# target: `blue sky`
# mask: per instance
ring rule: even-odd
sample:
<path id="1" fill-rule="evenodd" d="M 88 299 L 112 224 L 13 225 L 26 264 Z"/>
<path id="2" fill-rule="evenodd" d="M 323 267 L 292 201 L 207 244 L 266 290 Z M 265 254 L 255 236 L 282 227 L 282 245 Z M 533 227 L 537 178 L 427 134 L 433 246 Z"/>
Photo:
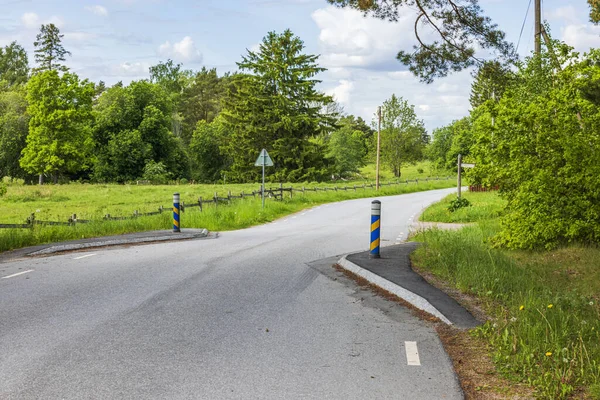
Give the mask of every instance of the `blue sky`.
<path id="1" fill-rule="evenodd" d="M 427 85 L 419 83 L 394 58 L 399 49 L 411 49 L 414 42 L 412 31 L 413 20 L 409 14 L 394 24 L 364 17 L 356 11 L 332 8 L 325 0 L 94 0 L 61 0 L 0 0 L 3 14 L 0 18 L 0 46 L 16 40 L 30 52 L 30 63 L 33 64 L 33 41 L 41 23 L 55 22 L 65 35 L 64 46 L 73 53 L 66 64 L 81 76 L 94 81 L 103 80 L 108 84 L 148 78 L 148 67 L 168 58 L 183 63 L 185 68 L 217 67 L 220 74 L 237 69 L 235 64 L 246 51 L 255 47 L 269 30 L 282 31 L 289 28 L 305 42 L 307 52 L 321 55 L 320 62 L 328 71 L 320 75 L 322 90 L 334 95 L 347 111 L 370 121 L 377 106 L 394 93 L 410 101 L 430 130 L 448 123 L 467 114 L 469 109 L 470 71 L 461 72 Z M 550 24 L 553 36 L 565 41 L 581 51 L 600 46 L 600 28 L 589 23 L 586 0 L 543 0 L 543 17 Z M 517 42 L 529 0 L 479 0 L 482 7 L 506 33 L 510 41 Z M 530 9 L 519 48 L 521 55 L 529 54 L 533 47 L 533 13 Z"/>

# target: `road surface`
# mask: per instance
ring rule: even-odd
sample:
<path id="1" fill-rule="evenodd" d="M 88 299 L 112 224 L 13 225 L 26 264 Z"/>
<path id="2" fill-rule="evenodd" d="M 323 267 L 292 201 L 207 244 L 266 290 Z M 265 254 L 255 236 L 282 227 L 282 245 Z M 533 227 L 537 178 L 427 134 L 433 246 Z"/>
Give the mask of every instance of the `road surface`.
<path id="1" fill-rule="evenodd" d="M 321 259 L 369 248 L 370 199 L 360 199 L 316 207 L 262 226 L 222 234 L 216 239 L 94 250 L 0 264 L 0 398 L 5 399 L 335 399 L 457 399 L 463 397 L 450 362 L 433 328 L 401 307 L 364 291 L 330 267 L 334 259 Z M 453 192 L 449 189 L 382 198 L 382 243 L 393 243 L 405 236 L 411 220 L 425 206 Z"/>

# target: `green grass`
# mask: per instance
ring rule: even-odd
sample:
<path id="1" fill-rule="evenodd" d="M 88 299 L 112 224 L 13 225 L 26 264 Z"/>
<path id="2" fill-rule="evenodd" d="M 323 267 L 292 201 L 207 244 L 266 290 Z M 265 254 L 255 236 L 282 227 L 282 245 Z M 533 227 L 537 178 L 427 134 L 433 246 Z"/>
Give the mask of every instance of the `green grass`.
<path id="1" fill-rule="evenodd" d="M 4 220 L 7 210 L 20 207 L 25 217 L 28 210 L 38 208 L 37 219 L 67 220 L 69 215 L 76 213 L 79 219 L 98 219 L 108 212 L 112 215 L 131 215 L 134 208 L 142 212 L 156 210 L 160 203 L 168 207 L 174 191 L 179 191 L 184 201 L 190 205 L 199 196 L 211 197 L 217 189 L 220 195 L 225 195 L 228 188 L 235 194 L 244 189 L 248 191 L 259 189 L 254 185 L 231 185 L 219 190 L 223 186 L 202 185 L 172 186 L 145 186 L 65 185 L 61 186 L 29 187 L 10 187 L 8 197 L 0 201 L 0 214 Z M 233 230 L 264 223 L 315 205 L 349 199 L 389 195 L 453 187 L 453 180 L 434 181 L 384 186 L 377 192 L 373 189 L 338 191 L 295 193 L 292 199 L 286 197 L 283 202 L 267 199 L 265 210 L 261 208 L 260 197 L 235 200 L 229 205 L 205 205 L 203 213 L 196 208 L 190 208 L 181 215 L 182 228 L 206 228 L 213 231 Z M 165 212 L 160 215 L 143 217 L 122 221 L 98 222 L 73 226 L 37 226 L 33 229 L 0 229 L 0 251 L 57 241 L 171 228 L 171 212 Z M 30 202 L 15 203 L 10 196 L 27 196 L 36 191 L 43 193 Z M 145 202 L 146 206 L 142 207 L 134 201 Z M 14 222 L 20 223 L 25 218 L 21 217 Z M 11 189 L 16 189 L 11 195 Z M 60 201 L 53 200 L 61 197 Z"/>
<path id="2" fill-rule="evenodd" d="M 428 177 L 444 176 L 452 176 L 457 174 L 450 171 L 444 170 L 439 170 L 434 168 L 429 161 L 423 161 L 412 165 L 408 165 L 402 168 L 400 179 L 420 179 Z M 360 176 L 369 181 L 374 181 L 376 176 L 376 168 L 375 163 L 371 163 L 360 169 Z M 397 179 L 394 176 L 392 171 L 383 166 L 380 170 L 380 179 L 385 180 L 389 180 L 391 181 Z"/>
<path id="3" fill-rule="evenodd" d="M 537 389 L 539 398 L 562 399 L 581 392 L 590 398 L 599 398 L 600 370 L 600 248 L 576 246 L 543 252 L 509 251 L 493 248 L 489 240 L 500 231 L 499 220 L 487 218 L 495 213 L 492 206 L 490 214 L 476 213 L 469 222 L 479 219 L 478 224 L 455 231 L 430 230 L 418 235 L 415 239 L 424 243 L 412 257 L 417 267 L 431 272 L 462 291 L 477 296 L 493 319 L 473 332 L 489 340 L 497 367 L 504 375 L 514 380 L 529 383 Z M 470 200 L 477 207 L 496 203 L 488 193 L 475 193 Z"/>
<path id="4" fill-rule="evenodd" d="M 464 223 L 476 222 L 496 218 L 500 216 L 502 211 L 506 204 L 506 201 L 502 199 L 494 192 L 463 192 L 462 196 L 471 202 L 471 206 L 458 209 L 452 213 L 448 209 L 450 201 L 456 198 L 456 194 L 448 196 L 439 202 L 426 209 L 420 216 L 420 220 L 426 222 Z"/>

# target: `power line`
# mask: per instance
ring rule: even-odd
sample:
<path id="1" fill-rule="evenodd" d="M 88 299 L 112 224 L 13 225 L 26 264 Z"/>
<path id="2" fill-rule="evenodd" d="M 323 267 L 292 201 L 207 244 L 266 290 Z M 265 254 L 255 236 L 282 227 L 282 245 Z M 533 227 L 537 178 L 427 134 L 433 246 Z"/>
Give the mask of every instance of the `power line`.
<path id="1" fill-rule="evenodd" d="M 529 0 L 528 8 L 527 9 L 520 33 L 518 43 L 516 49 L 517 53 L 518 51 L 518 50 L 522 36 L 523 31 L 526 23 L 529 11 L 531 7 L 531 4 L 532 0 Z"/>

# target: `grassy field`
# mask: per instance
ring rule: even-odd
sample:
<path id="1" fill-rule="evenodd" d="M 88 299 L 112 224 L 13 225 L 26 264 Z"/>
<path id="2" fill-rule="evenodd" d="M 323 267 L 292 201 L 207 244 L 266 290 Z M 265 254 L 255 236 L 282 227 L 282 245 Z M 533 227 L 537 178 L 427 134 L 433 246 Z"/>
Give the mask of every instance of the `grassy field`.
<path id="1" fill-rule="evenodd" d="M 574 245 L 552 251 L 509 251 L 493 248 L 489 241 L 500 229 L 498 217 L 504 203 L 489 193 L 469 193 L 468 197 L 473 206 L 462 210 L 460 217 L 448 216 L 440 205 L 435 205 L 423 215 L 426 220 L 473 222 L 477 223 L 456 232 L 433 230 L 417 235 L 416 240 L 426 243 L 412 257 L 418 269 L 429 272 L 466 294 L 475 296 L 490 317 L 490 321 L 471 333 L 486 339 L 491 346 L 493 358 L 499 372 L 515 381 L 527 383 L 535 387 L 540 398 L 561 399 L 570 397 L 600 399 L 600 249 Z"/>
<path id="2" fill-rule="evenodd" d="M 234 195 L 243 190 L 247 192 L 258 189 L 258 185 L 229 185 L 225 186 L 201 185 L 167 186 L 71 185 L 37 187 L 11 186 L 6 196 L 0 200 L 0 223 L 22 223 L 33 209 L 38 220 L 66 221 L 71 214 L 76 213 L 79 219 L 100 220 L 107 212 L 114 216 L 131 216 L 134 210 L 141 212 L 156 211 L 160 204 L 170 211 L 173 192 L 180 192 L 182 200 L 189 204 L 194 203 L 198 197 L 211 198 L 216 190 L 223 197 L 230 189 Z M 181 216 L 183 228 L 205 228 L 215 231 L 239 229 L 271 221 L 283 216 L 315 205 L 349 199 L 390 195 L 451 187 L 455 184 L 452 180 L 433 181 L 385 186 L 378 192 L 373 189 L 338 191 L 295 193 L 292 199 L 287 197 L 282 201 L 267 199 L 265 210 L 261 208 L 260 197 L 235 200 L 229 205 L 207 205 L 202 213 L 196 208 L 190 208 Z M 34 229 L 0 229 L 0 251 L 56 241 L 171 228 L 171 213 L 167 211 L 162 214 L 121 221 L 98 222 L 61 227 L 36 225 Z M 341 182 L 337 186 L 353 186 L 353 183 Z M 306 184 L 305 186 L 327 186 Z"/>
<path id="3" fill-rule="evenodd" d="M 472 205 L 468 207 L 461 208 L 453 212 L 447 210 L 451 200 L 455 199 L 457 195 L 451 195 L 439 202 L 426 209 L 420 216 L 420 220 L 426 222 L 464 223 L 475 222 L 498 218 L 501 214 L 507 202 L 502 199 L 494 192 L 483 192 L 479 193 L 463 192 L 462 197 L 466 198 Z"/>
<path id="4" fill-rule="evenodd" d="M 156 211 L 161 205 L 167 208 L 171 206 L 173 193 L 179 192 L 183 201 L 188 204 L 196 203 L 198 198 L 211 199 L 217 192 L 220 197 L 226 197 L 229 190 L 234 196 L 243 191 L 247 193 L 259 190 L 261 184 L 195 185 L 165 185 L 159 186 L 139 185 L 98 185 L 73 183 L 66 185 L 26 186 L 18 185 L 9 186 L 6 196 L 0 197 L 0 223 L 23 223 L 33 212 L 37 220 L 52 221 L 67 221 L 71 215 L 76 214 L 80 220 L 100 220 L 107 214 L 114 216 L 131 216 L 136 210 L 141 213 Z M 375 181 L 339 181 L 321 184 L 314 183 L 294 184 L 284 184 L 285 187 L 327 187 L 361 185 L 366 182 L 371 183 Z M 417 169 L 427 169 L 429 164 L 424 162 L 408 168 L 403 175 L 402 180 L 425 179 L 427 174 L 419 174 Z M 276 188 L 280 185 L 267 183 L 266 187 Z M 393 179 L 382 179 L 383 183 Z M 448 172 L 439 176 L 448 176 Z M 452 186 L 448 182 L 446 187 Z"/>

